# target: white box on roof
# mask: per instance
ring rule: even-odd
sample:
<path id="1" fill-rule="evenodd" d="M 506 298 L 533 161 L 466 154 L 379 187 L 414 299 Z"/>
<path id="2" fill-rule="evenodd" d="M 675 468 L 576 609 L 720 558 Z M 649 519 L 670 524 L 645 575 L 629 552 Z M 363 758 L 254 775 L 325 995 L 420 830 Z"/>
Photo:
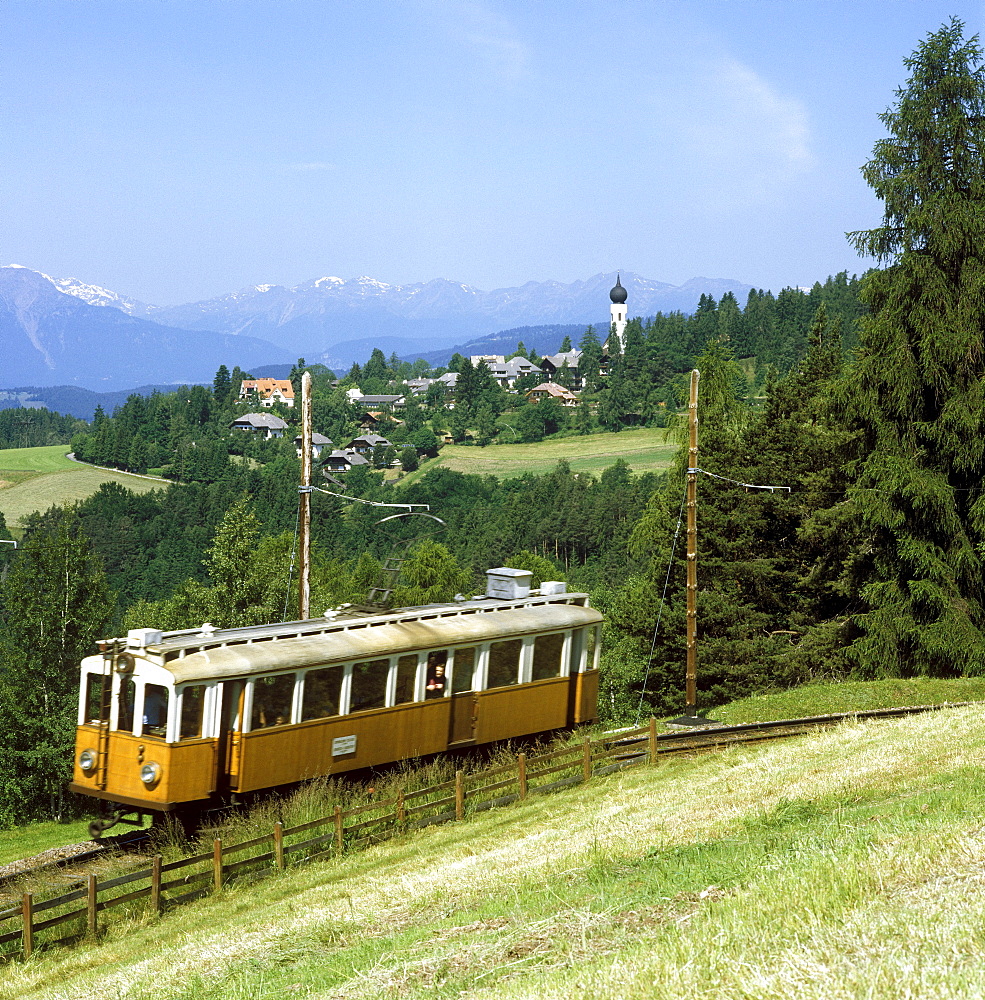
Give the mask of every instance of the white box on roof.
<path id="1" fill-rule="evenodd" d="M 487 597 L 507 600 L 528 597 L 530 593 L 532 577 L 531 571 L 500 567 L 487 571 Z"/>

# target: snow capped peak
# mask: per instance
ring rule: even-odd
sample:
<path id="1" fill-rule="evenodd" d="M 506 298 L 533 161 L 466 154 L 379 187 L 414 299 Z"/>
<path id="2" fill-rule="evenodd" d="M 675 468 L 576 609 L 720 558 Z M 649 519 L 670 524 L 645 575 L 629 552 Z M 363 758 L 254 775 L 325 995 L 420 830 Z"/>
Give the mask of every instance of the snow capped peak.
<path id="1" fill-rule="evenodd" d="M 136 311 L 134 300 L 120 295 L 110 290 L 83 282 L 75 278 L 57 279 L 49 278 L 58 290 L 64 293 L 75 297 L 93 306 L 112 307 L 131 315 Z"/>
<path id="2" fill-rule="evenodd" d="M 263 293 L 268 291 L 275 287 L 273 284 L 263 284 L 254 286 L 255 291 Z"/>
<path id="3" fill-rule="evenodd" d="M 27 268 L 23 265 L 12 263 L 13 264 L 4 265 L 4 267 L 14 269 L 19 269 L 30 270 Z"/>
<path id="4" fill-rule="evenodd" d="M 335 276 L 327 276 L 314 280 L 314 287 L 320 287 L 324 284 L 329 284 L 335 286 L 344 285 L 345 283 L 343 279 Z"/>

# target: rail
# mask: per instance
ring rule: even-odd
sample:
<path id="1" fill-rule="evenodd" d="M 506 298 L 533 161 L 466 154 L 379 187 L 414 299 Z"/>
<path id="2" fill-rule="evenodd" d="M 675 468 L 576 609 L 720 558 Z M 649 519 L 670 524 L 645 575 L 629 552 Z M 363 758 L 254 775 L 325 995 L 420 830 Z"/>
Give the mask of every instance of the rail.
<path id="1" fill-rule="evenodd" d="M 542 754 L 519 754 L 515 762 L 468 774 L 458 769 L 455 779 L 344 809 L 336 805 L 332 814 L 292 827 L 276 822 L 270 833 L 232 845 L 215 838 L 211 851 L 167 863 L 155 855 L 149 868 L 101 880 L 91 873 L 67 893 L 40 900 L 32 893 L 24 893 L 19 904 L 0 910 L 0 960 L 32 956 L 39 948 L 99 937 L 101 913 L 136 903 L 156 914 L 211 893 L 220 893 L 229 880 L 238 876 L 283 871 L 293 862 L 299 864 L 435 824 L 462 820 L 467 815 L 586 782 L 597 776 L 641 764 L 656 764 L 660 757 L 796 735 L 850 719 L 887 718 L 957 707 L 968 703 L 953 704 L 869 711 L 659 734 L 655 718 L 647 726 L 615 734 L 605 734 Z M 68 933 L 50 933 L 68 924 Z"/>

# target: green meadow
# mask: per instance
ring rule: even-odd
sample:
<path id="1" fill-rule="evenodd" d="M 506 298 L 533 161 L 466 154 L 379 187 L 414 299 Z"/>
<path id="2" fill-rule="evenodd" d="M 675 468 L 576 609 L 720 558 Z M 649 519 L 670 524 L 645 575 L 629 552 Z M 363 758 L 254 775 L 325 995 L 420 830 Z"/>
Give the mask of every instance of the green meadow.
<path id="1" fill-rule="evenodd" d="M 607 432 L 551 439 L 535 443 L 494 444 L 483 448 L 467 445 L 444 445 L 437 458 L 423 462 L 420 470 L 404 478 L 401 482 L 410 483 L 430 470 L 441 467 L 468 474 L 493 475 L 499 478 L 510 478 L 528 474 L 542 474 L 551 471 L 561 459 L 568 462 L 573 471 L 596 475 L 622 458 L 636 473 L 661 471 L 669 467 L 678 446 L 665 428 L 634 428 L 617 433 Z"/>
<path id="2" fill-rule="evenodd" d="M 16 529 L 21 519 L 34 512 L 46 510 L 53 505 L 61 505 L 83 500 L 97 491 L 103 483 L 117 482 L 139 493 L 162 487 L 161 482 L 123 473 L 105 471 L 71 461 L 66 456 L 68 449 L 64 444 L 45 447 L 17 449 L 0 449 L 0 511 L 11 529 Z"/>

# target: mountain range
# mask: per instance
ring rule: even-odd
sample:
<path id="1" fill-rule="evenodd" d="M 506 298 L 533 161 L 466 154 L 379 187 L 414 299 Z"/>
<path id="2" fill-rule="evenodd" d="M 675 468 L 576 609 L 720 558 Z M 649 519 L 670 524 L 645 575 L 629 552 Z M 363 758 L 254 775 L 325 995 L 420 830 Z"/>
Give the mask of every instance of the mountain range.
<path id="1" fill-rule="evenodd" d="M 446 279 L 397 286 L 368 278 L 322 277 L 295 286 L 259 285 L 200 302 L 162 308 L 74 279 L 58 279 L 21 266 L 0 266 L 0 387 L 70 385 L 108 392 L 138 385 L 210 381 L 220 363 L 253 371 L 263 366 L 288 364 L 300 355 L 338 371 L 366 359 L 374 346 L 403 357 L 426 356 L 433 364 L 454 353 L 502 353 L 487 349 L 503 338 L 521 339 L 524 328 L 597 325 L 608 328 L 609 292 L 617 277 L 614 272 L 567 284 L 551 281 L 486 291 Z M 620 278 L 627 290 L 630 315 L 648 316 L 660 311 L 693 311 L 702 293 L 718 297 L 731 290 L 742 302 L 751 286 L 733 280 L 694 278 L 679 287 L 626 272 Z M 543 348 L 531 338 L 538 351 L 557 349 L 552 343 Z"/>

